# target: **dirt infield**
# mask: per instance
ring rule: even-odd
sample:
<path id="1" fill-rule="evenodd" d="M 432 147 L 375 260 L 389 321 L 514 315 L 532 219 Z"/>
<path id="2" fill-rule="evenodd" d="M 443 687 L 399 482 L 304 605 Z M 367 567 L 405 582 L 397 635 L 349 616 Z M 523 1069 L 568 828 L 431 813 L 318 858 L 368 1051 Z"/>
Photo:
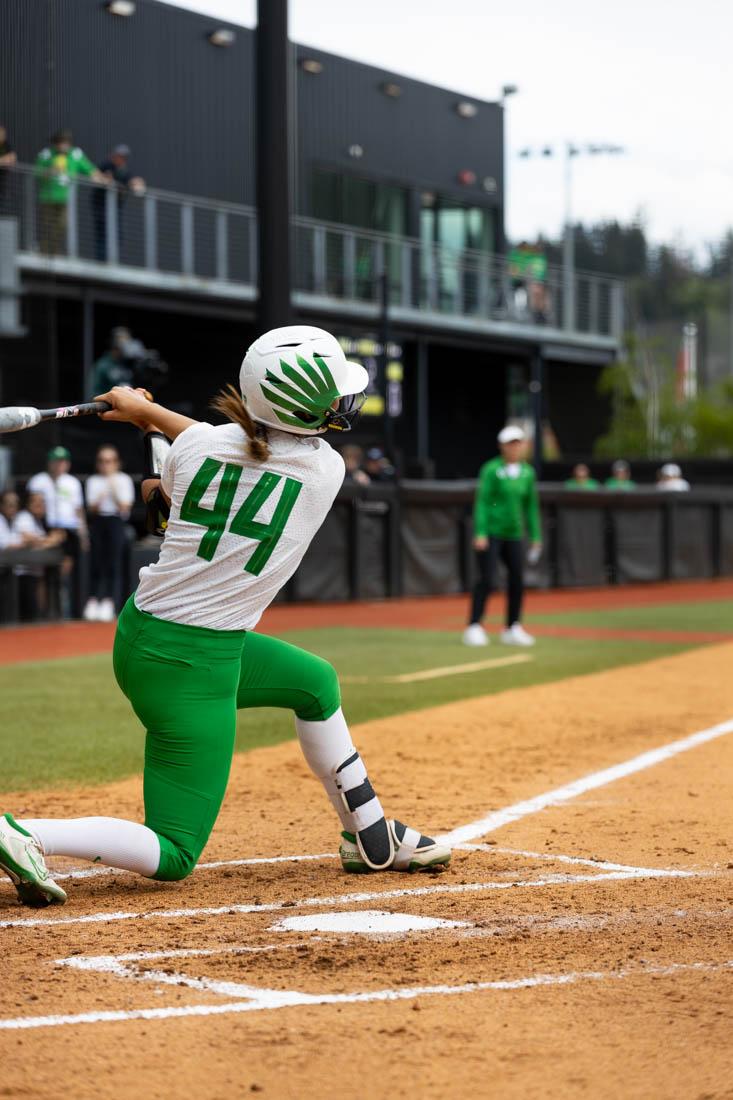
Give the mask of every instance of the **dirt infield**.
<path id="1" fill-rule="evenodd" d="M 465 621 L 468 597 L 461 595 L 328 604 L 274 604 L 264 615 L 260 629 L 273 634 L 295 629 L 336 626 L 441 630 L 458 630 Z M 716 600 L 733 599 L 733 578 L 709 581 L 679 582 L 583 590 L 530 591 L 527 597 L 527 614 L 534 615 Z M 74 622 L 0 629 L 0 665 L 65 658 L 110 652 L 114 638 L 115 624 Z M 532 630 L 539 635 L 590 638 L 613 638 L 666 642 L 689 641 L 697 643 L 722 641 L 731 636 L 708 632 L 616 630 L 533 624 Z M 503 607 L 503 599 L 496 599 L 491 610 Z"/>
<path id="2" fill-rule="evenodd" d="M 202 868 L 182 884 L 157 884 L 97 868 L 66 880 L 71 899 L 65 908 L 34 913 L 16 906 L 11 890 L 0 886 L 0 1053 L 3 1065 L 1 1096 L 128 1100 L 184 1095 L 219 1100 L 259 1093 L 273 1097 L 466 1097 L 729 1097 L 733 1096 L 733 957 L 729 932 L 733 906 L 733 806 L 728 785 L 733 763 L 732 645 L 728 643 L 634 666 L 382 720 L 354 730 L 388 810 L 435 832 L 454 833 L 468 848 L 457 851 L 452 869 L 438 876 L 344 876 L 332 856 L 336 837 L 325 799 L 291 743 L 236 757 L 230 790 Z M 18 814 L 139 814 L 139 782 L 125 781 L 101 788 L 7 796 L 7 808 Z M 388 934 L 388 920 L 420 926 Z"/>

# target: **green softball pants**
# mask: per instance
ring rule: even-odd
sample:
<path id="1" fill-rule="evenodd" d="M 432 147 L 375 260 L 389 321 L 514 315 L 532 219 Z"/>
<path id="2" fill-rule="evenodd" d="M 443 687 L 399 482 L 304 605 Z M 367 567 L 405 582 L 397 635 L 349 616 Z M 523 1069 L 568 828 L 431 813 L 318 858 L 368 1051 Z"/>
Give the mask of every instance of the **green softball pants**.
<path id="1" fill-rule="evenodd" d="M 340 689 L 335 671 L 327 661 L 280 640 L 246 631 L 221 631 L 164 621 L 138 609 L 131 596 L 119 617 L 112 660 L 117 681 L 146 730 L 144 777 L 145 824 L 158 834 L 162 853 L 156 879 L 179 880 L 191 873 L 211 833 L 226 790 L 234 747 L 237 709 L 256 707 L 290 708 L 300 718 L 314 722 L 327 719 L 340 707 Z"/>

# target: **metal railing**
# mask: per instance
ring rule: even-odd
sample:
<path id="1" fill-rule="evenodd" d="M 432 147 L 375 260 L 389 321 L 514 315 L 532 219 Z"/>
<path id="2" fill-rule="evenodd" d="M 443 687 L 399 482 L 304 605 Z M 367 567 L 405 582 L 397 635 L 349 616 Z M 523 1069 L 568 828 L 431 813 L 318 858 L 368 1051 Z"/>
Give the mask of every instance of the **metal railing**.
<path id="1" fill-rule="evenodd" d="M 385 235 L 301 217 L 294 218 L 296 288 L 325 298 L 374 304 L 380 300 L 380 279 L 387 275 L 390 305 L 409 311 L 563 328 L 565 284 L 561 267 L 549 266 L 546 280 L 539 282 L 513 278 L 505 258 L 472 250 L 456 250 L 407 238 Z M 622 285 L 619 280 L 589 273 L 575 273 L 571 332 L 608 336 L 618 339 L 622 332 Z"/>
<path id="2" fill-rule="evenodd" d="M 457 250 L 408 238 L 370 232 L 299 216 L 293 218 L 294 290 L 304 298 L 342 303 L 344 308 L 379 306 L 382 278 L 387 275 L 390 303 L 406 317 L 435 316 L 526 326 L 543 326 L 570 334 L 621 338 L 623 323 L 622 282 L 606 276 L 577 272 L 569 286 L 561 268 L 551 266 L 544 281 L 514 279 L 505 258 L 472 250 Z M 89 264 L 104 266 L 109 277 L 117 274 L 154 287 L 173 276 L 182 286 L 194 282 L 202 291 L 255 295 L 257 282 L 257 216 L 253 207 L 152 189 L 138 195 L 78 178 L 70 180 L 63 204 L 43 202 L 36 169 L 25 164 L 4 172 L 4 185 L 0 187 L 0 216 L 17 219 L 20 262 L 35 267 L 47 261 L 59 275 Z"/>
<path id="3" fill-rule="evenodd" d="M 39 176 L 34 168 L 23 165 L 6 172 L 5 186 L 0 194 L 0 216 L 17 218 L 19 225 L 19 249 L 22 255 L 50 261 L 59 272 L 80 262 L 132 269 L 151 277 L 173 275 L 184 278 L 253 287 L 257 280 L 257 250 L 256 211 L 250 207 L 149 188 L 141 195 L 113 186 L 98 185 L 83 177 L 71 178 L 64 203 L 42 202 Z"/>

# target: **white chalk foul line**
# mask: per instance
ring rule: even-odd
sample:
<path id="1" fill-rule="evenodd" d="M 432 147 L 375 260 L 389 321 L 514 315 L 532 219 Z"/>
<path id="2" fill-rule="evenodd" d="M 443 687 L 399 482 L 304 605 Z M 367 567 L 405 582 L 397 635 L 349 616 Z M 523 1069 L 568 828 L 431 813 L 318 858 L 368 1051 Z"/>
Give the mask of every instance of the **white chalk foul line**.
<path id="1" fill-rule="evenodd" d="M 470 849 L 470 842 L 505 825 L 548 808 L 571 800 L 587 792 L 654 765 L 733 731 L 732 719 L 642 754 L 620 764 L 592 773 L 563 786 L 489 814 L 485 817 L 442 835 L 438 839 L 455 847 Z M 197 866 L 197 870 L 210 869 L 228 866 L 241 866 L 287 862 L 315 861 L 336 858 L 334 853 L 263 857 L 202 863 Z M 81 879 L 116 873 L 127 873 L 108 868 L 95 868 L 58 873 L 53 876 L 59 879 Z M 535 858 L 548 858 L 543 854 L 531 853 Z M 606 865 L 623 869 L 624 865 Z M 592 865 L 602 866 L 594 861 L 587 861 Z M 517 850 L 515 854 L 530 855 Z M 509 661 L 516 658 L 502 658 Z M 563 857 L 564 862 L 571 857 Z"/>
<path id="2" fill-rule="evenodd" d="M 349 684 L 384 683 L 400 684 L 418 682 L 447 677 L 453 675 L 466 674 L 529 662 L 534 659 L 529 655 L 525 654 L 516 654 L 509 656 L 491 658 L 477 662 L 472 662 L 420 670 L 415 672 L 377 677 L 359 676 L 341 676 L 342 683 Z"/>
<path id="3" fill-rule="evenodd" d="M 559 974 L 538 974 L 522 978 L 451 985 L 422 986 L 336 994 L 317 994 L 246 987 L 248 999 L 224 1004 L 193 1005 L 162 1008 L 81 1013 L 75 1015 L 27 1017 L 0 1020 L 0 1030 L 28 1029 L 81 1024 L 209 1016 L 293 1007 L 411 1000 L 419 997 L 444 996 L 493 991 L 500 992 L 542 987 L 564 986 L 586 981 L 620 980 L 628 978 L 676 976 L 685 973 L 711 973 L 727 971 L 733 968 L 733 962 L 680 964 L 613 971 L 588 971 Z"/>
<path id="4" fill-rule="evenodd" d="M 263 865 L 296 862 L 318 861 L 338 858 L 336 852 L 292 855 L 268 857 L 255 857 L 199 863 L 194 870 L 198 871 L 226 867 Z M 53 878 L 57 880 L 68 879 L 82 879 L 98 877 L 105 875 L 125 875 L 133 873 L 123 870 L 105 866 L 65 872 L 61 871 L 53 871 Z"/>
<path id="5" fill-rule="evenodd" d="M 75 925 L 145 919 L 172 919 L 202 916 L 219 916 L 276 912 L 285 909 L 348 905 L 406 897 L 420 897 L 443 894 L 480 893 L 488 891 L 522 888 L 539 888 L 553 885 L 598 883 L 636 879 L 701 877 L 701 872 L 677 870 L 632 869 L 627 871 L 611 871 L 606 873 L 571 875 L 561 873 L 533 879 L 438 885 L 346 894 L 327 897 L 311 897 L 295 901 L 188 908 L 168 910 L 98 912 L 91 914 L 68 917 L 45 917 L 1 920 L 0 928 L 14 928 Z"/>
<path id="6" fill-rule="evenodd" d="M 516 855 L 532 860 L 545 861 L 596 867 L 600 870 L 620 870 L 634 872 L 642 872 L 651 869 L 606 861 L 546 852 L 535 852 L 521 849 L 500 847 L 493 844 L 467 843 L 454 845 L 455 850 Z M 228 867 L 249 866 L 331 860 L 338 859 L 338 854 L 334 852 L 325 853 L 264 857 L 255 857 L 198 863 L 194 872 Z M 55 880 L 86 879 L 109 875 L 131 875 L 135 873 L 109 867 L 94 867 L 87 869 L 66 871 L 52 871 Z M 660 869 L 654 869 L 654 873 L 658 874 Z M 675 871 L 669 870 L 670 874 L 674 875 Z"/>
<path id="7" fill-rule="evenodd" d="M 506 825 L 550 807 L 570 801 L 585 793 L 651 767 L 696 747 L 733 732 L 733 719 L 732 719 L 641 754 L 619 764 L 589 774 L 568 784 L 489 814 L 483 818 L 460 827 L 438 838 L 443 844 L 454 845 L 470 842 Z"/>

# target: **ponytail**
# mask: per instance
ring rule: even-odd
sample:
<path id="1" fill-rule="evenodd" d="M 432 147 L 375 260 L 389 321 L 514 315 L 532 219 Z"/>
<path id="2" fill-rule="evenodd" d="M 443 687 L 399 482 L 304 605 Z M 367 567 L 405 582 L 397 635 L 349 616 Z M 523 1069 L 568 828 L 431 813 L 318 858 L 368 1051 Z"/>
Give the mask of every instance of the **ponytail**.
<path id="1" fill-rule="evenodd" d="M 211 407 L 220 413 L 230 421 L 239 425 L 245 433 L 248 439 L 247 452 L 251 458 L 258 462 L 265 462 L 270 456 L 270 452 L 266 427 L 254 422 L 240 394 L 233 385 L 229 384 L 220 391 L 211 402 Z"/>

